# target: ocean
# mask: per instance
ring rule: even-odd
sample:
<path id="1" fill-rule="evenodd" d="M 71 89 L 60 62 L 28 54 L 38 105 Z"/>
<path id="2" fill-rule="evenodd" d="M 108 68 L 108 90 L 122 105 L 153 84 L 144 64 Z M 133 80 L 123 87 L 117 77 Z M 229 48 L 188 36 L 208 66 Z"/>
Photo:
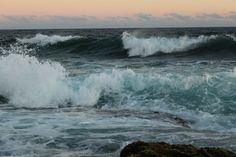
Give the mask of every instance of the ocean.
<path id="1" fill-rule="evenodd" d="M 174 144 L 190 144 L 201 147 L 222 147 L 236 152 L 236 28 L 162 28 L 157 29 L 92 29 L 58 30 L 0 30 L 0 156 L 23 157 L 75 157 L 79 156 L 118 157 L 122 148 L 132 142 L 140 140 L 147 141 L 162 141 Z"/>

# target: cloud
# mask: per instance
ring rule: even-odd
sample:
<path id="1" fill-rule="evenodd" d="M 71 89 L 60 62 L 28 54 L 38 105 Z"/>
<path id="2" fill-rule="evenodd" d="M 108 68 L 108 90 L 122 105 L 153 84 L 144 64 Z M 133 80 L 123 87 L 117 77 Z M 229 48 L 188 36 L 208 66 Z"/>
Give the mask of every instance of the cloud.
<path id="1" fill-rule="evenodd" d="M 165 15 L 164 14 L 163 18 L 167 17 L 177 20 L 188 20 L 192 18 L 189 16 L 183 15 L 176 13 L 170 13 Z"/>
<path id="2" fill-rule="evenodd" d="M 12 16 L 0 15 L 0 29 L 16 29 L 20 28 L 24 29 L 47 28 L 51 29 L 52 28 L 115 28 L 128 27 L 126 28 L 135 27 L 197 27 L 220 26 L 236 26 L 236 12 L 229 12 L 229 13 L 222 15 L 215 13 L 203 13 L 192 16 L 182 15 L 184 14 L 172 13 L 166 14 L 159 16 L 155 16 L 151 14 L 145 13 L 137 13 L 131 16 L 117 16 L 100 18 L 93 16 L 89 16 L 83 15 L 85 16 Z"/>
<path id="3" fill-rule="evenodd" d="M 234 20 L 236 20 L 236 12 L 230 12 L 228 16 L 230 18 Z"/>
<path id="4" fill-rule="evenodd" d="M 130 17 L 122 16 L 110 16 L 112 17 L 107 17 L 107 19 L 112 20 L 131 20 L 131 18 Z"/>
<path id="5" fill-rule="evenodd" d="M 96 17 L 90 16 L 6 16 L 2 15 L 0 19 L 0 28 L 30 28 L 72 28 L 81 26 L 81 27 L 93 24 L 95 21 L 96 23 Z"/>
<path id="6" fill-rule="evenodd" d="M 133 15 L 138 18 L 140 20 L 156 20 L 156 17 L 152 16 L 154 15 L 142 13 L 138 13 Z"/>
<path id="7" fill-rule="evenodd" d="M 225 17 L 222 17 L 224 16 L 214 13 L 203 13 L 201 14 L 200 14 L 196 16 L 197 18 L 210 19 L 216 19 L 220 20 Z"/>

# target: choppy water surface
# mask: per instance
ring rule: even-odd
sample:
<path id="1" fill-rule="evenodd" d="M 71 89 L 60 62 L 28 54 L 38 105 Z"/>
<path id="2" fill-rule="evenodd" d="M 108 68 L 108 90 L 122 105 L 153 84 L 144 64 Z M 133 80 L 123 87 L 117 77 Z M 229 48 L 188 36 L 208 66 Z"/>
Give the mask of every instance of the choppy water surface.
<path id="1" fill-rule="evenodd" d="M 200 146 L 211 146 L 222 147 L 236 151 L 236 36 L 236 28 L 196 28 L 194 29 L 119 29 L 97 30 L 36 30 L 14 31 L 0 31 L 0 156 L 44 157 L 93 156 L 118 156 L 121 149 L 130 142 L 138 140 L 155 141 L 163 141 L 171 143 L 185 143 Z"/>

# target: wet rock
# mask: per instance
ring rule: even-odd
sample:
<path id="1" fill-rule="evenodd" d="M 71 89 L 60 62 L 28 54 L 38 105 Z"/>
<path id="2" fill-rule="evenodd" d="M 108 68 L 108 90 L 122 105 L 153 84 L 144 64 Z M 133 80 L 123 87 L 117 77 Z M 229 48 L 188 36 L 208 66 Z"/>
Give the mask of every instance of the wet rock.
<path id="1" fill-rule="evenodd" d="M 120 144 L 118 143 L 108 143 L 110 144 L 106 144 L 98 148 L 98 150 L 96 150 L 96 153 L 111 153 L 115 152 L 120 149 Z"/>
<path id="2" fill-rule="evenodd" d="M 168 122 L 180 125 L 187 128 L 191 128 L 190 125 L 191 124 L 193 124 L 193 122 L 186 120 L 182 118 L 178 117 L 175 115 L 170 114 L 170 113 L 154 112 L 155 115 L 159 115 L 159 117 L 163 117 L 164 121 L 168 121 Z"/>
<path id="3" fill-rule="evenodd" d="M 121 151 L 120 157 L 236 157 L 236 154 L 222 148 L 197 148 L 191 145 L 172 145 L 162 142 L 151 142 L 147 143 L 145 142 L 139 141 L 128 145 Z"/>
<path id="4" fill-rule="evenodd" d="M 8 99 L 4 97 L 1 95 L 0 96 L 0 104 L 4 104 L 8 103 Z"/>
<path id="5" fill-rule="evenodd" d="M 194 123 L 192 122 L 184 119 L 176 116 L 176 115 L 171 114 L 162 112 L 152 112 L 142 111 L 124 110 L 118 110 L 120 111 L 114 110 L 97 110 L 98 113 L 105 115 L 109 115 L 109 114 L 115 117 L 135 117 L 145 119 L 160 120 L 164 122 L 168 122 L 177 125 L 187 128 L 190 128 L 190 125 Z"/>

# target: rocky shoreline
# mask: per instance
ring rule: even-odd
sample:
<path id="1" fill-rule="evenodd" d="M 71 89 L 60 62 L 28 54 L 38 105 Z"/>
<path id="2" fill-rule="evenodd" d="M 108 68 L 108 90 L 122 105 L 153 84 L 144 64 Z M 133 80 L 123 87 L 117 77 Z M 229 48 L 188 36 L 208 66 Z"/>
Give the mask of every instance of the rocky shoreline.
<path id="1" fill-rule="evenodd" d="M 161 142 L 145 142 L 140 141 L 129 144 L 121 151 L 120 157 L 236 157 L 236 154 L 232 152 L 222 148 L 197 148 L 191 145 L 172 145 L 167 143 Z"/>

